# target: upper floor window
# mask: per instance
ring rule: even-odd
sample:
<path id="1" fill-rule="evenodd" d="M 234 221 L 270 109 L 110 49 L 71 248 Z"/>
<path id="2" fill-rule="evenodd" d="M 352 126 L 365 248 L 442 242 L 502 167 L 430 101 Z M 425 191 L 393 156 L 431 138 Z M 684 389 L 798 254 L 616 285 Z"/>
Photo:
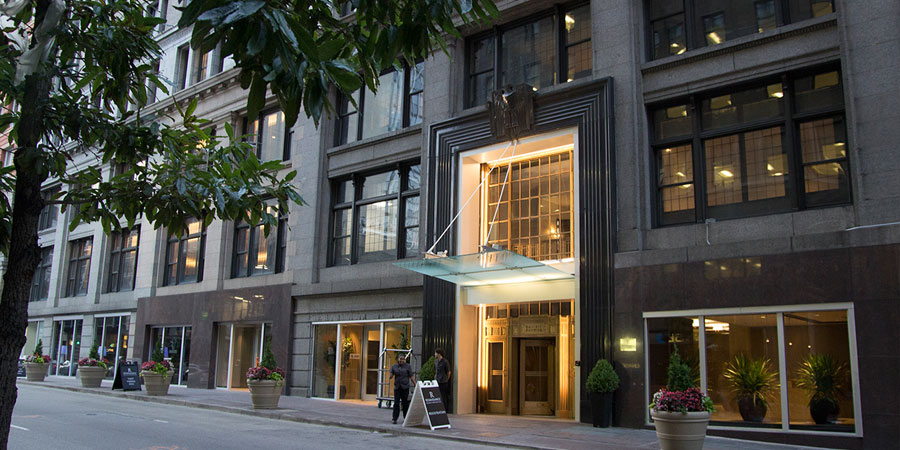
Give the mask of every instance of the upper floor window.
<path id="1" fill-rule="evenodd" d="M 835 9 L 833 0 L 655 0 L 649 0 L 647 13 L 650 33 L 650 59 L 656 59 L 683 53 L 689 49 L 718 45 L 727 40 L 770 30 L 778 26 L 832 13 Z"/>
<path id="2" fill-rule="evenodd" d="M 39 220 L 39 225 L 38 230 L 41 231 L 56 227 L 58 215 L 58 206 L 54 204 L 47 204 L 42 208 Z M 42 191 L 42 197 L 45 201 L 53 199 L 54 196 L 59 193 L 60 187 L 59 186 Z"/>
<path id="3" fill-rule="evenodd" d="M 392 170 L 333 181 L 333 204 L 331 246 L 331 265 L 342 265 L 389 260 L 418 255 L 419 248 L 419 212 L 420 164 L 402 166 Z"/>
<path id="4" fill-rule="evenodd" d="M 483 239 L 490 245 L 497 245 L 536 260 L 557 260 L 573 257 L 572 205 L 574 200 L 572 193 L 573 180 L 572 155 L 570 151 L 535 157 L 524 157 L 498 166 L 488 163 L 482 165 L 483 176 L 488 176 L 482 202 L 484 206 L 481 222 Z"/>
<path id="5" fill-rule="evenodd" d="M 170 236 L 167 243 L 166 254 L 166 267 L 164 277 L 164 285 L 167 286 L 202 281 L 202 275 L 205 246 L 206 229 L 198 219 L 189 219 L 185 230 L 181 236 Z"/>
<path id="6" fill-rule="evenodd" d="M 245 277 L 261 274 L 281 273 L 284 269 L 284 265 L 286 245 L 287 217 L 279 217 L 276 227 L 272 228 L 266 237 L 263 225 L 259 224 L 251 227 L 246 221 L 235 222 L 235 234 L 233 251 L 232 278 Z"/>
<path id="7" fill-rule="evenodd" d="M 140 231 L 140 227 L 136 227 L 130 230 L 122 231 L 113 233 L 111 237 L 109 273 L 108 292 L 112 292 L 129 291 L 134 289 Z"/>
<path id="8" fill-rule="evenodd" d="M 86 295 L 87 294 L 90 271 L 92 248 L 92 237 L 89 237 L 69 242 L 69 257 L 68 276 L 66 288 L 66 297 Z"/>
<path id="9" fill-rule="evenodd" d="M 175 90 L 180 90 L 186 88 L 187 86 L 189 67 L 190 62 L 189 59 L 190 49 L 189 44 L 185 44 L 177 49 L 176 56 L 175 79 Z"/>
<path id="10" fill-rule="evenodd" d="M 656 205 L 657 223 L 661 225 L 702 221 L 708 218 L 729 218 L 764 214 L 850 202 L 850 187 L 842 87 L 840 72 L 834 68 L 807 73 L 786 75 L 746 87 L 691 97 L 649 109 L 653 125 L 653 147 L 656 165 Z"/>
<path id="11" fill-rule="evenodd" d="M 351 95 L 358 108 L 354 108 L 350 98 L 343 96 L 338 100 L 338 122 L 336 126 L 335 145 L 340 145 L 397 130 L 420 123 L 423 118 L 423 107 L 424 63 L 420 62 L 412 66 L 398 70 L 392 69 L 380 76 L 378 91 L 374 93 L 365 86 Z"/>
<path id="12" fill-rule="evenodd" d="M 286 129 L 283 111 L 278 110 L 266 113 L 261 113 L 259 118 L 250 123 L 245 122 L 245 134 L 255 135 L 256 155 L 261 162 L 275 160 L 287 161 L 291 158 L 290 144 L 291 138 L 291 132 Z"/>
<path id="13" fill-rule="evenodd" d="M 52 262 L 53 246 L 41 248 L 41 259 L 33 278 L 30 296 L 30 301 L 35 301 L 46 300 L 49 295 L 49 290 Z"/>
<path id="14" fill-rule="evenodd" d="M 528 84 L 538 89 L 592 75 L 591 22 L 589 4 L 563 10 L 559 13 L 550 11 L 513 25 L 501 27 L 469 39 L 467 49 L 467 106 L 473 106 L 487 102 L 489 93 L 506 85 Z"/>

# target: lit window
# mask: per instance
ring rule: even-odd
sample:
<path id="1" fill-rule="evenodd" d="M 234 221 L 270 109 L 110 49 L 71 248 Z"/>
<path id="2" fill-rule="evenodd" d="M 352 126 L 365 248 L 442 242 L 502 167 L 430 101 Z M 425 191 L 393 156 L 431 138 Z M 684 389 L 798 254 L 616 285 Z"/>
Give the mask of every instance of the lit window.
<path id="1" fill-rule="evenodd" d="M 173 230 L 177 233 L 180 231 L 180 236 L 174 235 L 169 237 L 166 250 L 166 267 L 164 277 L 164 286 L 174 285 L 201 281 L 204 260 L 206 229 L 197 219 L 189 219 L 185 230 Z"/>
<path id="2" fill-rule="evenodd" d="M 233 253 L 232 277 L 246 277 L 261 274 L 268 274 L 282 272 L 284 268 L 286 241 L 287 217 L 278 217 L 276 226 L 272 226 L 267 237 L 264 231 L 264 226 L 259 224 L 252 227 L 245 221 L 236 222 Z"/>

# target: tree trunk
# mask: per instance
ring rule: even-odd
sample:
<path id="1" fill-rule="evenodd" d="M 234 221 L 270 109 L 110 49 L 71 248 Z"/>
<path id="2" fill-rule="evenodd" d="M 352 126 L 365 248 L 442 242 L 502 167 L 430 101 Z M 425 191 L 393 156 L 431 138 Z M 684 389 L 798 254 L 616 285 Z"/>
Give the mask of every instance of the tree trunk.
<path id="1" fill-rule="evenodd" d="M 3 322 L 0 328 L 0 450 L 6 450 L 14 405 L 17 397 L 16 379 L 18 358 L 26 340 L 28 298 L 34 274 L 41 257 L 37 237 L 38 223 L 42 207 L 41 186 L 47 174 L 37 145 L 43 133 L 43 111 L 49 98 L 49 83 L 45 76 L 36 74 L 26 78 L 14 162 L 16 170 L 16 180 L 13 201 L 11 238 L 0 304 L 0 318 Z"/>

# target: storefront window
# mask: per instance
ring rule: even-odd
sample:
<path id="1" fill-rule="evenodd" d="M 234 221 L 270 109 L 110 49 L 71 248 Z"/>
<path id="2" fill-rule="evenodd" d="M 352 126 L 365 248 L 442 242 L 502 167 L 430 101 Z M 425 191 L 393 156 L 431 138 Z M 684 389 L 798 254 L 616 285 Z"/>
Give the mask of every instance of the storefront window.
<path id="1" fill-rule="evenodd" d="M 313 397 L 326 398 L 334 398 L 334 385 L 335 369 L 337 350 L 336 344 L 337 338 L 337 324 L 331 324 L 329 325 L 319 325 L 314 328 L 315 332 L 315 339 L 313 357 L 314 362 Z"/>
<path id="2" fill-rule="evenodd" d="M 705 316 L 707 383 L 707 391 L 717 408 L 710 419 L 715 422 L 726 422 L 730 425 L 763 426 L 781 427 L 781 408 L 778 357 L 777 314 L 756 314 L 751 315 Z"/>
<path id="3" fill-rule="evenodd" d="M 118 316 L 116 317 L 99 317 L 95 319 L 95 330 L 94 339 L 98 346 L 98 350 L 101 358 L 106 358 L 110 363 L 107 369 L 106 378 L 112 378 L 115 373 L 117 362 L 125 359 L 128 345 L 129 320 L 129 316 Z"/>
<path id="4" fill-rule="evenodd" d="M 848 309 L 812 311 L 761 311 L 751 314 L 715 314 L 696 316 L 647 318 L 648 396 L 666 384 L 669 353 L 676 341 L 682 358 L 695 368 L 695 383 L 711 396 L 716 409 L 711 418 L 712 425 L 790 430 L 852 433 L 856 431 L 856 404 L 852 389 L 855 366 L 851 358 Z M 704 354 L 698 354 L 699 342 L 704 342 Z"/>
<path id="5" fill-rule="evenodd" d="M 51 357 L 52 361 L 49 374 L 63 376 L 75 376 L 77 371 L 77 362 L 79 358 L 81 344 L 82 326 L 82 319 L 75 320 L 63 320 L 54 322 L 54 339 Z"/>
<path id="6" fill-rule="evenodd" d="M 171 326 L 169 327 L 163 327 L 153 328 L 151 334 L 151 346 L 147 354 L 152 356 L 153 350 L 156 346 L 160 346 L 164 359 L 168 360 L 172 365 L 173 369 L 173 374 L 171 384 L 178 385 L 187 385 L 191 334 L 191 326 Z"/>

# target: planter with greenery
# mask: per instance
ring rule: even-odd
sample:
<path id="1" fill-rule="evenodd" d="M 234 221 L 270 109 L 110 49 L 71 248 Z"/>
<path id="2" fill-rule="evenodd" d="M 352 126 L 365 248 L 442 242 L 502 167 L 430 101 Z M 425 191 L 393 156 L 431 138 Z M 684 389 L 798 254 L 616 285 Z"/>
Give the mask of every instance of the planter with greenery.
<path id="1" fill-rule="evenodd" d="M 422 366 L 418 374 L 417 379 L 422 381 L 433 380 L 435 379 L 435 359 L 432 355 Z"/>
<path id="2" fill-rule="evenodd" d="M 100 358 L 98 351 L 98 345 L 96 342 L 91 349 L 88 358 L 83 358 L 78 361 L 78 373 L 83 387 L 90 388 L 99 388 L 106 373 L 109 363 L 108 359 Z"/>
<path id="3" fill-rule="evenodd" d="M 653 395 L 653 402 L 649 405 L 651 416 L 654 422 L 658 439 L 662 450 L 702 450 L 710 415 L 714 410 L 712 400 L 695 387 L 690 367 L 682 362 L 676 347 L 671 355 L 668 370 L 668 384 Z"/>
<path id="4" fill-rule="evenodd" d="M 732 361 L 726 363 L 723 375 L 730 385 L 742 419 L 748 422 L 763 422 L 768 409 L 768 401 L 779 391 L 778 372 L 773 369 L 769 359 L 753 359 L 741 353 L 736 355 Z"/>
<path id="5" fill-rule="evenodd" d="M 849 372 L 849 368 L 846 362 L 840 363 L 830 355 L 812 353 L 801 364 L 800 368 L 796 372 L 793 383 L 795 387 L 805 390 L 810 399 L 808 404 L 811 416 L 816 424 L 827 424 L 836 421 L 839 410 L 839 402 L 843 397 Z"/>
<path id="6" fill-rule="evenodd" d="M 42 354 L 43 352 L 42 340 L 39 339 L 32 355 L 27 356 L 24 363 L 27 381 L 44 381 L 48 371 L 48 367 L 51 360 L 50 356 Z"/>
<path id="7" fill-rule="evenodd" d="M 611 423 L 613 399 L 613 393 L 619 386 L 620 381 L 611 364 L 606 359 L 600 359 L 592 369 L 588 377 L 585 385 L 585 389 L 590 395 L 592 419 L 594 427 L 609 427 Z"/>
<path id="8" fill-rule="evenodd" d="M 270 342 L 266 341 L 264 348 L 264 352 L 260 366 L 251 368 L 247 372 L 247 382 L 250 393 L 252 405 L 254 409 L 273 409 L 278 407 L 279 400 L 284 387 L 285 371 L 277 365 L 274 355 L 270 348 Z"/>
<path id="9" fill-rule="evenodd" d="M 151 360 L 143 364 L 141 374 L 147 394 L 157 396 L 167 395 L 172 376 L 172 366 L 170 362 L 164 359 L 161 343 L 157 342 L 151 356 Z"/>

